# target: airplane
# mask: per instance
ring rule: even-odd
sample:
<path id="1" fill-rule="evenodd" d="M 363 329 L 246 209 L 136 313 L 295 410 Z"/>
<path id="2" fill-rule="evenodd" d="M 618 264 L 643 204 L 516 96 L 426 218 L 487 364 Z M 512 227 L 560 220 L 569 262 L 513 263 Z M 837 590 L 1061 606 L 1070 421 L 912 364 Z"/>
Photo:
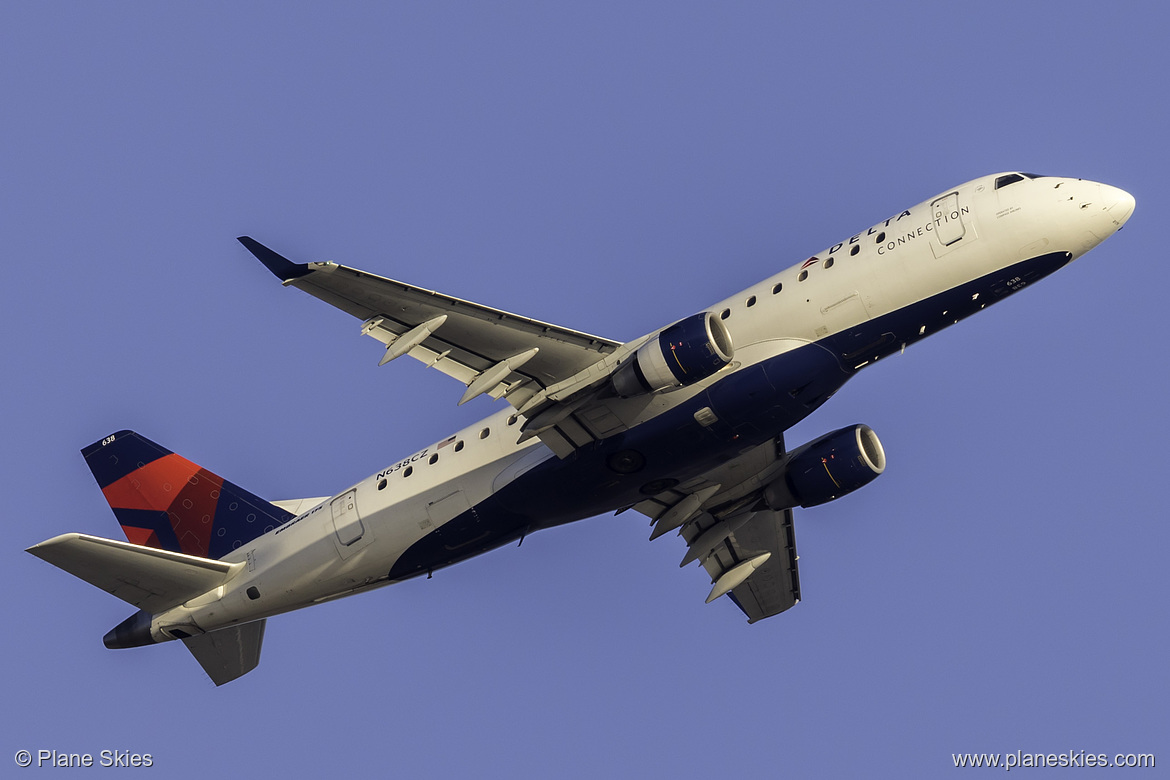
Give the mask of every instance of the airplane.
<path id="1" fill-rule="evenodd" d="M 139 610 L 105 634 L 104 644 L 113 650 L 181 640 L 217 686 L 232 681 L 258 665 L 267 617 L 424 575 L 548 528 L 608 512 L 634 511 L 650 518 L 652 540 L 674 532 L 687 545 L 680 566 L 698 562 L 712 580 L 707 603 L 725 596 L 754 623 L 789 609 L 801 600 L 793 522 L 793 508 L 821 505 L 865 486 L 886 469 L 885 451 L 871 427 L 852 424 L 788 451 L 783 434 L 826 402 L 858 371 L 1023 289 L 1091 250 L 1122 227 L 1134 211 L 1135 199 L 1122 189 L 1088 180 L 1009 172 L 977 178 L 904 210 L 704 310 L 625 343 L 549 324 L 330 262 L 295 263 L 246 235 L 238 241 L 280 280 L 361 320 L 361 333 L 380 343 L 380 366 L 407 355 L 465 385 L 459 405 L 484 394 L 508 406 L 330 496 L 269 502 L 132 431 L 118 431 L 81 450 L 128 542 L 71 532 L 34 545 L 28 552 L 126 601 Z"/>

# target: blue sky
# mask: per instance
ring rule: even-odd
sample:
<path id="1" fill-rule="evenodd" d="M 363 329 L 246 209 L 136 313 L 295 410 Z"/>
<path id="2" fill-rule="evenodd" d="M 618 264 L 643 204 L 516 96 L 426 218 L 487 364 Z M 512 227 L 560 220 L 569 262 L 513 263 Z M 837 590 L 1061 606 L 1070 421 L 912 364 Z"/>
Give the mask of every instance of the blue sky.
<path id="1" fill-rule="evenodd" d="M 4 465 L 0 475 L 11 543 L 0 554 L 5 601 L 3 763 L 19 748 L 152 753 L 160 777 L 232 774 L 470 777 L 940 776 L 956 752 L 1151 752 L 1170 763 L 1165 484 L 1168 421 L 1162 336 L 1168 276 L 1160 215 L 1166 213 L 1165 12 L 1150 3 L 837 4 L 591 3 L 585 4 L 7 4 L 0 8 L 0 215 Z M 233 240 L 246 232 L 297 260 L 331 260 L 622 341 L 684 316 L 961 181 L 1013 168 L 1100 180 L 1130 190 L 1139 206 L 1123 232 L 1045 282 L 862 373 L 787 438 L 791 446 L 855 421 L 880 434 L 890 462 L 883 477 L 853 496 L 796 515 L 804 602 L 786 614 L 751 627 L 727 600 L 704 606 L 709 583 L 673 537 L 649 543 L 646 520 L 631 513 L 561 527 L 420 580 L 270 620 L 260 668 L 217 690 L 180 645 L 107 652 L 100 636 L 132 610 L 22 551 L 68 530 L 117 537 L 120 531 L 77 451 L 114 430 L 130 427 L 269 499 L 331 494 L 494 410 L 487 398 L 456 408 L 462 389 L 443 375 L 400 362 L 378 369 L 379 349 L 348 316 L 278 283 Z"/>

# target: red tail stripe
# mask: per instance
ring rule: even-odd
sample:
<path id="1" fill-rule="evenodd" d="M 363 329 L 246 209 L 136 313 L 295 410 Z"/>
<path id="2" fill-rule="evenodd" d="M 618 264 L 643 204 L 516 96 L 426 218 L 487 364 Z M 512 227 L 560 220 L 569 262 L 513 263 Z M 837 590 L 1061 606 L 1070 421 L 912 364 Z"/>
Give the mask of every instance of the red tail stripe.
<path id="1" fill-rule="evenodd" d="M 161 544 L 156 534 L 153 530 L 124 525 L 123 524 L 122 528 L 127 540 L 133 544 L 159 549 L 161 549 Z"/>
<path id="2" fill-rule="evenodd" d="M 103 489 L 103 493 L 112 508 L 164 511 L 168 510 L 190 479 L 200 471 L 199 466 L 174 453 L 169 453 L 115 481 Z"/>
<path id="3" fill-rule="evenodd" d="M 208 555 L 210 543 L 219 496 L 222 490 L 222 478 L 201 468 L 197 475 L 185 484 L 170 508 L 169 513 L 171 523 L 184 553 L 204 557 Z"/>

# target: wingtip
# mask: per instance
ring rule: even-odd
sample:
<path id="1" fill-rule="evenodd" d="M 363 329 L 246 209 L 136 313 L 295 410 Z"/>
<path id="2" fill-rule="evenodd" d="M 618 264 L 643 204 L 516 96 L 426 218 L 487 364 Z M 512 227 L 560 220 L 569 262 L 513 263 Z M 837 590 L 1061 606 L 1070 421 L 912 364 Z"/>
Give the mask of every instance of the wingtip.
<path id="1" fill-rule="evenodd" d="M 26 552 L 35 556 L 43 560 L 48 560 L 44 557 L 51 549 L 63 544 L 71 541 L 82 536 L 81 534 L 75 532 L 73 533 L 65 533 L 37 543 L 25 549 Z"/>
<path id="2" fill-rule="evenodd" d="M 294 263 L 247 235 L 237 237 L 238 241 L 276 276 L 283 281 L 288 281 L 311 273 L 308 264 L 300 264 Z"/>

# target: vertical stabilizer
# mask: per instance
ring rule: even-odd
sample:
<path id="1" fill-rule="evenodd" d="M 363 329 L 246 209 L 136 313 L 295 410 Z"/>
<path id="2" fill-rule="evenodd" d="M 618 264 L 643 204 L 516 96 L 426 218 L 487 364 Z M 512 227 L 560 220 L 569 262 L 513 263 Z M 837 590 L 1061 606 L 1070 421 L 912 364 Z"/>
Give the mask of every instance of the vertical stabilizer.
<path id="1" fill-rule="evenodd" d="M 215 684 L 219 686 L 238 678 L 255 668 L 259 662 L 265 627 L 265 619 L 250 623 L 218 630 L 184 639 L 183 642 Z"/>
<path id="2" fill-rule="evenodd" d="M 130 543 L 205 558 L 219 559 L 231 551 L 292 518 L 291 514 L 132 431 L 120 431 L 83 449 L 82 453 Z"/>

